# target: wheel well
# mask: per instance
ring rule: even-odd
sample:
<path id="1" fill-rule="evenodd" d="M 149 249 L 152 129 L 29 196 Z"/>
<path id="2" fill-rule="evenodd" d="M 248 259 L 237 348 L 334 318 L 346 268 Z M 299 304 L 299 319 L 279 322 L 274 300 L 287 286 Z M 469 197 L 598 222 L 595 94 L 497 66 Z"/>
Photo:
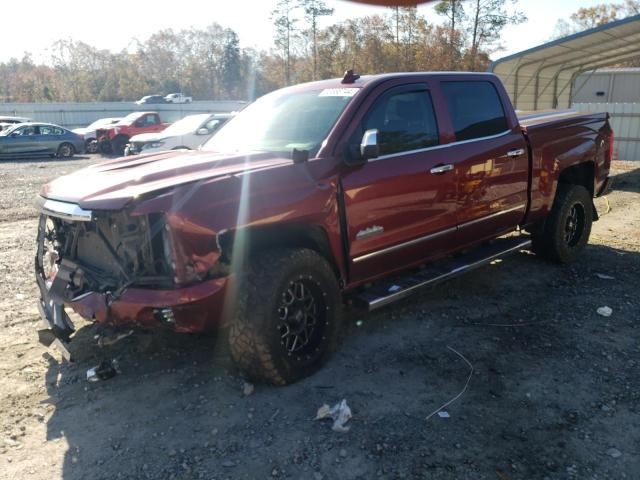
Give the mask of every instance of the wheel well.
<path id="1" fill-rule="evenodd" d="M 592 197 L 594 194 L 594 163 L 590 161 L 582 163 L 567 168 L 560 173 L 559 183 L 571 184 L 584 186 L 589 191 Z"/>
<path id="2" fill-rule="evenodd" d="M 242 245 L 242 253 L 245 258 L 271 248 L 307 248 L 315 251 L 327 260 L 338 277 L 339 272 L 331 251 L 326 231 L 321 227 L 295 224 L 280 225 L 248 228 L 235 231 L 224 231 L 218 234 L 217 242 L 220 249 L 222 261 L 230 265 L 237 254 L 233 251 L 238 248 L 236 238 Z"/>

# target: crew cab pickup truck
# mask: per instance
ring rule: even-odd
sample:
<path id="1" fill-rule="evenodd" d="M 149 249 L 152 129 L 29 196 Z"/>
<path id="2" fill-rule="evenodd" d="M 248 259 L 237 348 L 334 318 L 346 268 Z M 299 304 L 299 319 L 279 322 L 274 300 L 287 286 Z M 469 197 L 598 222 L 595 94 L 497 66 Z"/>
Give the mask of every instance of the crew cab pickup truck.
<path id="1" fill-rule="evenodd" d="M 128 144 L 131 137 L 138 134 L 159 132 L 165 129 L 169 124 L 162 122 L 159 113 L 155 112 L 133 112 L 120 120 L 119 122 L 97 130 L 96 132 L 99 148 L 102 153 L 109 154 L 123 155 L 125 147 Z"/>
<path id="2" fill-rule="evenodd" d="M 199 332 L 228 325 L 231 356 L 250 379 L 284 385 L 308 375 L 324 361 L 337 343 L 343 306 L 374 310 L 438 282 L 465 272 L 515 251 L 531 250 L 558 262 L 573 262 L 588 242 L 592 221 L 598 219 L 592 198 L 606 192 L 613 140 L 607 114 L 560 111 L 517 116 L 499 79 L 488 73 L 401 73 L 360 77 L 349 70 L 343 78 L 293 86 L 263 96 L 232 119 L 198 151 L 167 152 L 110 160 L 57 179 L 42 188 L 39 199 L 40 216 L 36 258 L 36 279 L 41 293 L 40 308 L 46 328 L 41 333 L 41 341 L 69 340 L 74 328 L 64 308 L 101 325 L 172 329 L 177 332 Z"/>

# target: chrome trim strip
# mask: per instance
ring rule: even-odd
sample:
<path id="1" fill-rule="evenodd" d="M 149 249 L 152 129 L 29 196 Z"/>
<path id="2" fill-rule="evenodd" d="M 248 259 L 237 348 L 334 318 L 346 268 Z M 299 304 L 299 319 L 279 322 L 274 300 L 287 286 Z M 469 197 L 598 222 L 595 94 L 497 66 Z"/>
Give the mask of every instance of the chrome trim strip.
<path id="1" fill-rule="evenodd" d="M 414 291 L 430 284 L 436 283 L 446 279 L 454 277 L 461 273 L 473 270 L 487 264 L 496 259 L 516 251 L 528 248 L 531 244 L 531 240 L 528 239 L 514 246 L 490 256 L 469 264 L 465 264 L 450 271 L 432 278 L 413 286 L 384 297 L 380 297 L 369 303 L 369 311 L 379 308 L 409 295 Z"/>
<path id="2" fill-rule="evenodd" d="M 436 238 L 455 231 L 457 227 L 453 227 L 432 234 L 421 237 L 399 244 L 376 251 L 357 257 L 353 258 L 353 263 L 357 263 L 374 257 L 392 252 L 425 241 Z"/>
<path id="3" fill-rule="evenodd" d="M 487 220 L 515 211 L 526 208 L 526 204 L 522 204 L 515 207 L 506 210 L 502 210 L 494 213 L 487 216 L 481 217 L 458 225 L 458 228 L 464 228 L 481 222 Z"/>
<path id="4" fill-rule="evenodd" d="M 450 142 L 450 143 L 433 146 L 424 148 L 384 155 L 368 160 L 371 162 L 393 158 L 404 155 L 410 155 L 416 153 L 420 153 L 435 150 L 447 148 L 458 145 L 493 139 L 501 137 L 506 135 L 512 132 L 512 130 L 508 130 L 494 135 L 476 138 L 467 140 Z"/>
<path id="5" fill-rule="evenodd" d="M 46 215 L 72 221 L 91 221 L 93 217 L 92 211 L 83 209 L 75 204 L 48 199 L 47 199 L 40 205 L 40 212 Z"/>
<path id="6" fill-rule="evenodd" d="M 354 258 L 352 263 L 357 263 L 381 255 L 393 252 L 400 249 L 425 241 L 430 240 L 455 231 L 457 229 L 464 228 L 505 214 L 525 208 L 527 204 L 522 204 L 512 208 L 494 213 L 487 216 L 472 220 L 459 225 L 457 227 L 453 227 L 428 235 L 421 237 L 399 244 L 376 251 Z"/>

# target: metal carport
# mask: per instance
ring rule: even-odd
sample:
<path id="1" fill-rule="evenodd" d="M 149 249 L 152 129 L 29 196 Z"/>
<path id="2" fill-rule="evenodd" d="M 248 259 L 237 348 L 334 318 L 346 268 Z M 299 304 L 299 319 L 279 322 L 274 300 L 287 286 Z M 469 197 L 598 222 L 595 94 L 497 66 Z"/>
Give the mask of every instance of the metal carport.
<path id="1" fill-rule="evenodd" d="M 575 79 L 582 73 L 636 58 L 640 58 L 640 15 L 635 15 L 544 44 L 497 60 L 490 65 L 489 69 L 501 78 L 516 108 L 520 110 L 532 110 L 570 107 Z M 582 85 L 575 85 L 577 91 Z"/>

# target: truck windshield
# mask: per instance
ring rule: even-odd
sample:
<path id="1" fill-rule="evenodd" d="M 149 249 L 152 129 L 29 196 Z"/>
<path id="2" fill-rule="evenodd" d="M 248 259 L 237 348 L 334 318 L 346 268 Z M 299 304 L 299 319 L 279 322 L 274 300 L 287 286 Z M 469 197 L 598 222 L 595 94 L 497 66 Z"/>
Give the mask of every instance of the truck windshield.
<path id="1" fill-rule="evenodd" d="M 212 139 L 203 145 L 202 150 L 224 153 L 231 153 L 253 151 L 282 153 L 288 156 L 294 149 L 308 151 L 311 158 L 316 154 L 329 131 L 359 88 L 336 88 L 292 93 L 285 91 L 278 91 L 264 96 L 243 110 L 223 127 L 218 132 Z"/>
<path id="2" fill-rule="evenodd" d="M 121 119 L 118 123 L 118 125 L 130 125 L 135 121 L 141 116 L 140 112 L 135 112 L 128 115 Z"/>
<path id="3" fill-rule="evenodd" d="M 195 132 L 211 115 L 209 114 L 197 114 L 188 116 L 174 123 L 162 132 L 162 136 L 173 136 L 184 135 Z"/>

